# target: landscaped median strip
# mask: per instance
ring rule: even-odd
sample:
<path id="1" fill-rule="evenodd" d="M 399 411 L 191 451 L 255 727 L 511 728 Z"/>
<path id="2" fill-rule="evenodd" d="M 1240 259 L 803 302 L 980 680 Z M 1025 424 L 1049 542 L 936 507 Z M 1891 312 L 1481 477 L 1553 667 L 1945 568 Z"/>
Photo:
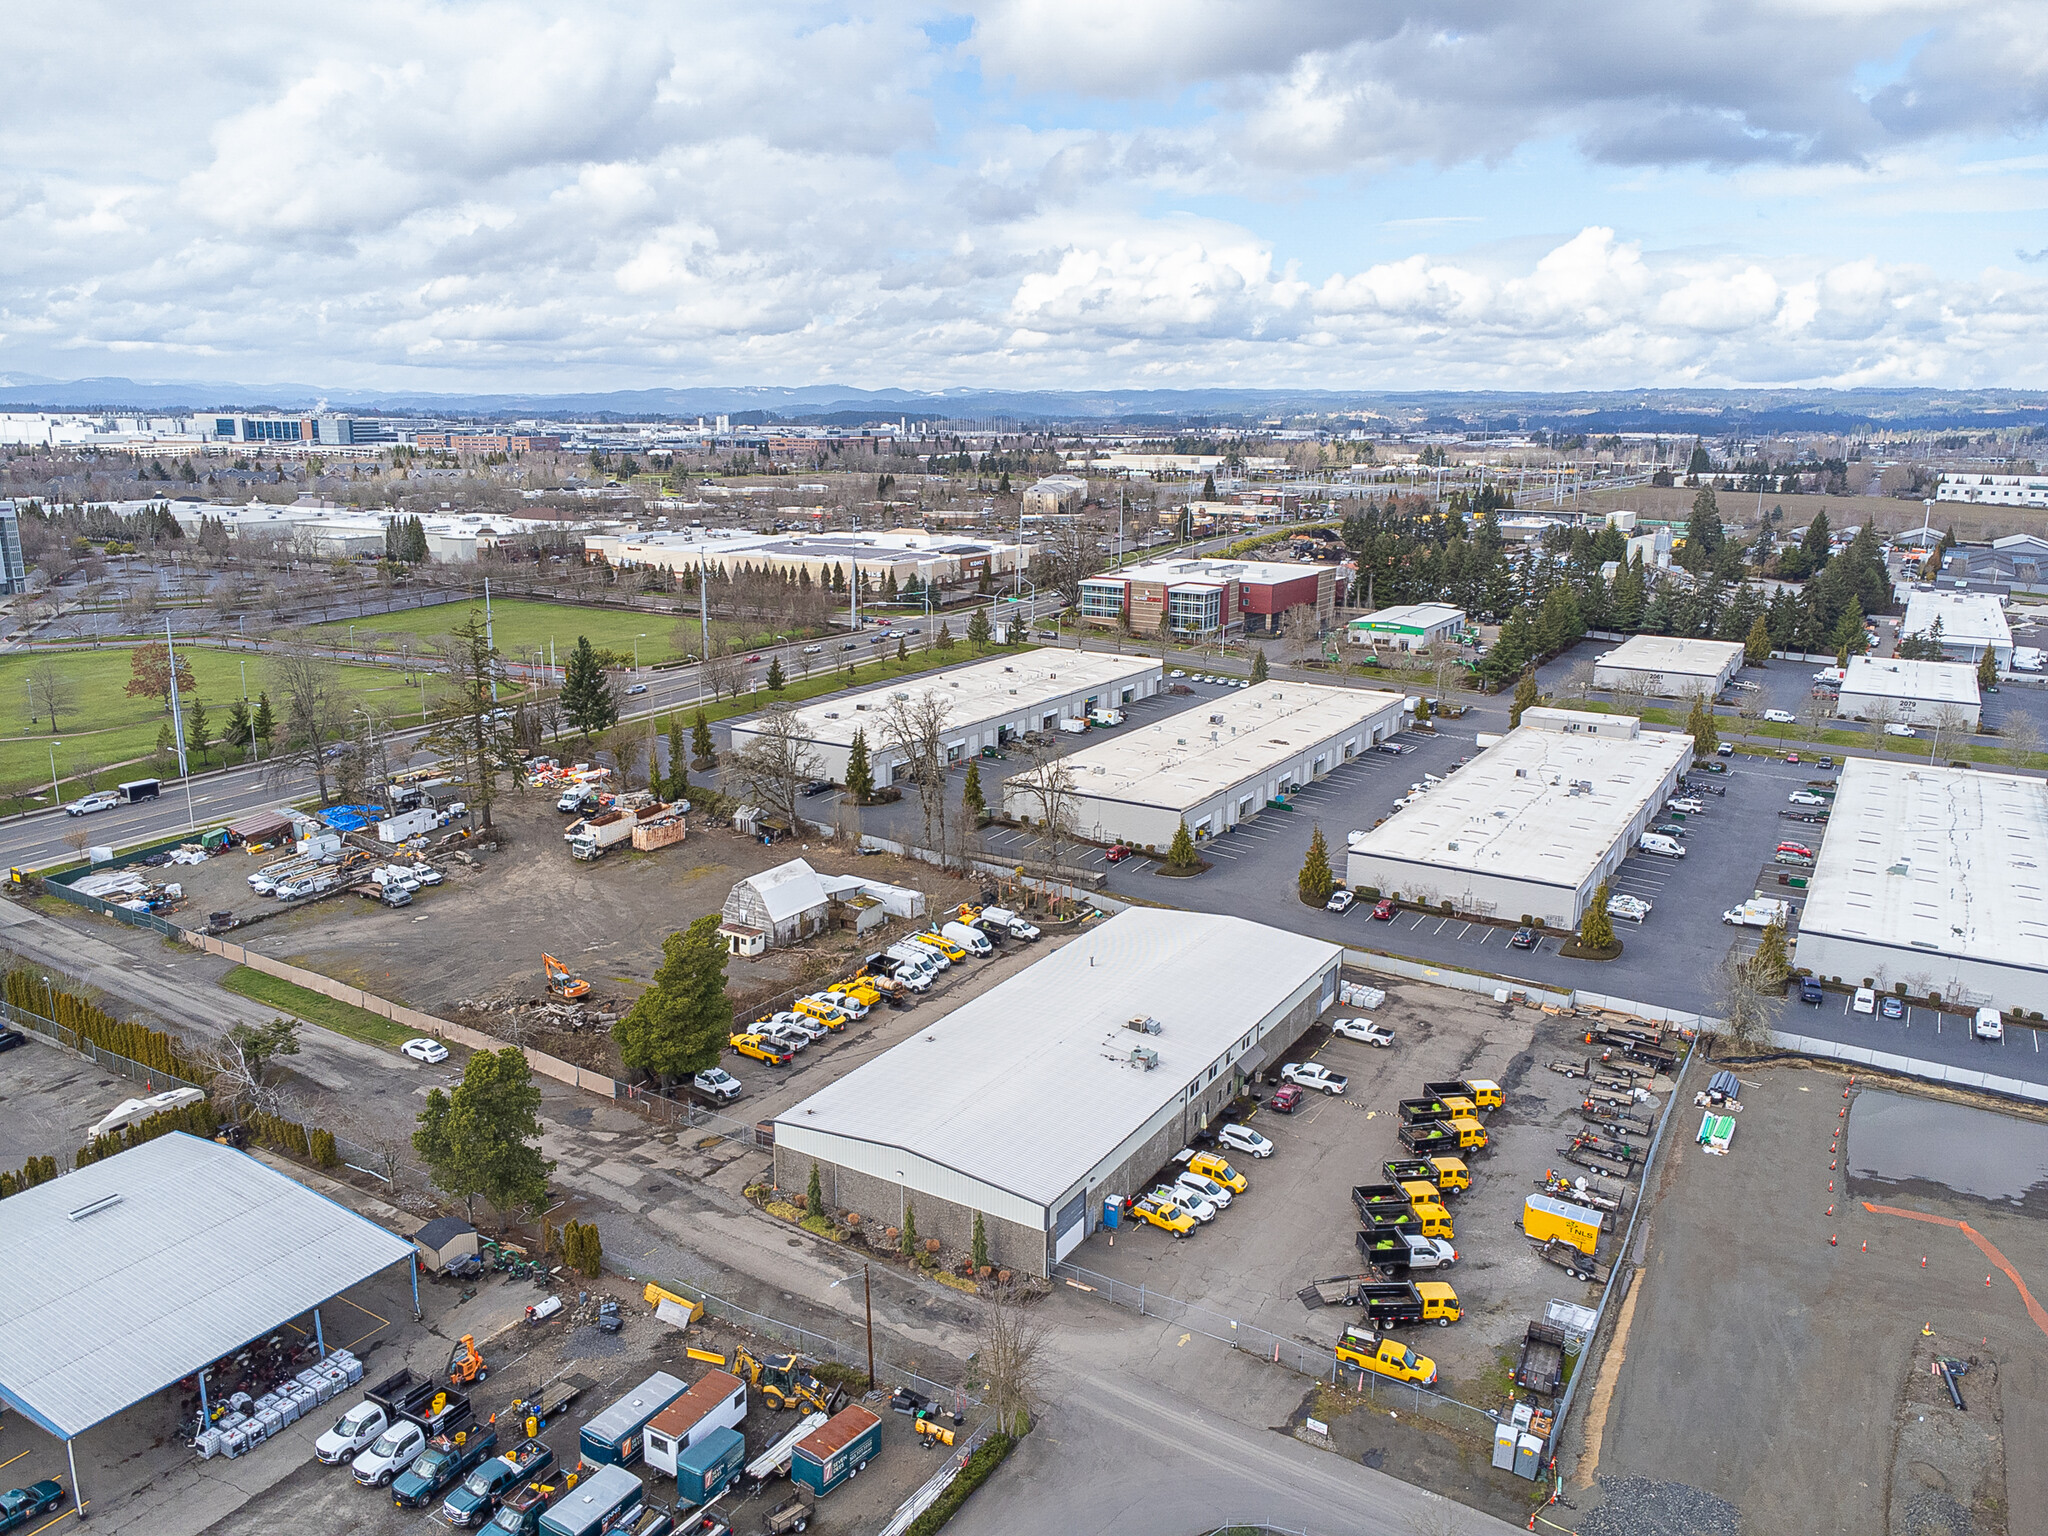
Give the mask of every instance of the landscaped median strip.
<path id="1" fill-rule="evenodd" d="M 399 1023 L 352 1004 L 346 1003 L 240 964 L 219 979 L 224 989 L 333 1031 L 370 1044 L 395 1047 L 415 1037 L 415 1033 Z"/>

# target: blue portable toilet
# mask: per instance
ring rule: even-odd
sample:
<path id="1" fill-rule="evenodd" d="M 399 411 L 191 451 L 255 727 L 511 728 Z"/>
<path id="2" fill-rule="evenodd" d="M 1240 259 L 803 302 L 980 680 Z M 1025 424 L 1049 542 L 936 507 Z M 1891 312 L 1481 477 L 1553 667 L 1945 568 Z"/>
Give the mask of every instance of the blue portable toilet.
<path id="1" fill-rule="evenodd" d="M 1104 1199 L 1103 1226 L 1109 1230 L 1119 1229 L 1122 1201 L 1119 1196 L 1109 1196 Z"/>

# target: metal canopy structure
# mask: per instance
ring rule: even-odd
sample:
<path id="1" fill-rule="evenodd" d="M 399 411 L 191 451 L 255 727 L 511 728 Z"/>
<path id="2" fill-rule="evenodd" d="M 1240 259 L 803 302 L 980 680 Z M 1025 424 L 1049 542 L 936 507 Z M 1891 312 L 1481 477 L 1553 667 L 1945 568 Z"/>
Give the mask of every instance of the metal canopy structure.
<path id="1" fill-rule="evenodd" d="M 8 1275 L 8 1306 L 0 1310 L 0 1400 L 65 1442 L 388 1267 L 413 1258 L 413 1245 L 240 1151 L 175 1132 L 9 1198 L 0 1212 L 0 1271 Z"/>

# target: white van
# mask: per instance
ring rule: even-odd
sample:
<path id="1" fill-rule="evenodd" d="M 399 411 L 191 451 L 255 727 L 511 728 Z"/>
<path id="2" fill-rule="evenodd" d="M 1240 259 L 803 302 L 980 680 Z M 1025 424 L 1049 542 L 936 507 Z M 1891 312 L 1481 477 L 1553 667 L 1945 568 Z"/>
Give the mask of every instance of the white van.
<path id="1" fill-rule="evenodd" d="M 1916 738 L 1915 728 L 1910 725 L 1895 723 L 1885 724 L 1884 734 L 1891 737 Z"/>
<path id="2" fill-rule="evenodd" d="M 892 957 L 921 968 L 930 976 L 950 968 L 951 961 L 942 954 L 925 946 L 904 941 L 892 946 L 885 952 Z"/>
<path id="3" fill-rule="evenodd" d="M 1656 833 L 1644 833 L 1639 840 L 1639 847 L 1642 852 L 1668 857 L 1681 858 L 1685 856 L 1686 850 L 1676 839 Z"/>
<path id="4" fill-rule="evenodd" d="M 990 956 L 993 947 L 989 939 L 981 930 L 956 921 L 944 924 L 939 933 L 942 937 L 978 958 Z"/>
<path id="5" fill-rule="evenodd" d="M 1977 1010 L 1975 1017 L 1973 1031 L 1976 1038 L 1985 1040 L 2002 1041 L 2003 1033 L 2002 1015 L 1998 1009 L 1985 1007 Z"/>

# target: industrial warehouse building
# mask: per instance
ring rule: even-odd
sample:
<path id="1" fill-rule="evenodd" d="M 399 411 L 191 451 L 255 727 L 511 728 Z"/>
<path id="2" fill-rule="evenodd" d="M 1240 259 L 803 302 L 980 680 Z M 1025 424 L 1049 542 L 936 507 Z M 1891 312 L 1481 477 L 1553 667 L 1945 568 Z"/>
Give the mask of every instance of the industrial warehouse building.
<path id="1" fill-rule="evenodd" d="M 2042 869 L 2048 849 L 2048 782 L 2011 775 L 1920 766 L 1858 757 L 1846 760 L 1801 916 L 1795 951 L 1798 966 L 1824 978 L 1923 996 L 1936 993 L 1944 1002 L 2048 1012 L 2048 883 Z"/>
<path id="2" fill-rule="evenodd" d="M 889 746 L 886 722 L 893 702 L 937 694 L 950 705 L 949 731 L 944 744 L 948 762 L 957 762 L 1027 731 L 1056 730 L 1061 719 L 1085 715 L 1090 709 L 1119 707 L 1157 694 L 1162 674 L 1159 660 L 1047 649 L 999 657 L 919 678 L 894 681 L 832 696 L 794 711 L 799 733 L 818 760 L 820 775 L 843 784 L 854 733 L 864 730 L 875 786 L 888 787 L 904 757 Z M 761 716 L 735 722 L 730 732 L 734 749 L 743 748 L 759 734 Z"/>
<path id="3" fill-rule="evenodd" d="M 1042 1276 L 1101 1222 L 1105 1199 L 1138 1193 L 1264 1067 L 1279 1060 L 1337 995 L 1339 946 L 1228 916 L 1133 908 L 1090 931 L 775 1117 L 775 1181 L 784 1190 L 803 1190 L 816 1164 L 825 1201 L 878 1227 L 899 1226 L 913 1205 L 917 1232 L 965 1252 L 980 1214 L 992 1264 Z"/>
<path id="4" fill-rule="evenodd" d="M 1463 610 L 1453 605 L 1440 603 L 1422 603 L 1385 608 L 1352 620 L 1346 628 L 1349 642 L 1404 651 L 1418 650 L 1432 645 L 1456 643 L 1466 631 L 1466 616 Z"/>
<path id="5" fill-rule="evenodd" d="M 1935 726 L 1948 732 L 1976 731 L 1980 721 L 1981 699 L 1975 666 L 1963 663 L 1907 660 L 1858 656 L 1850 658 L 1839 694 L 1837 714 L 1858 720 Z"/>
<path id="6" fill-rule="evenodd" d="M 1400 731 L 1405 700 L 1396 693 L 1270 681 L 1224 694 L 1214 702 L 1095 741 L 1062 759 L 1073 831 L 1097 841 L 1119 841 L 1165 851 L 1184 821 L 1198 838 L 1222 832 Z M 1042 821 L 1049 812 L 1036 774 L 1018 774 L 1003 783 L 1003 807 L 1010 816 Z"/>
<path id="7" fill-rule="evenodd" d="M 1906 612 L 1900 627 L 1900 636 L 1933 634 L 1938 621 L 1939 639 L 1946 656 L 1956 659 L 1976 663 L 1988 647 L 1993 653 L 2000 672 L 2011 669 L 2013 643 L 2009 623 L 1997 594 L 1916 587 L 1908 595 Z"/>
<path id="8" fill-rule="evenodd" d="M 1745 646 L 1741 643 L 1638 634 L 1595 660 L 1594 687 L 1682 699 L 1696 694 L 1717 695 L 1743 664 Z"/>
<path id="9" fill-rule="evenodd" d="M 899 586 L 957 583 L 1016 571 L 1022 546 L 994 541 L 969 540 L 917 531 L 839 531 L 815 534 L 783 533 L 761 534 L 681 528 L 673 531 L 592 533 L 583 538 L 586 559 L 600 557 L 615 567 L 655 567 L 676 573 L 693 572 L 701 565 L 713 571 L 735 572 L 744 568 L 809 574 L 813 581 L 853 580 L 858 572 L 877 589 L 893 578 Z"/>
<path id="10" fill-rule="evenodd" d="M 1150 635 L 1166 631 L 1183 636 L 1219 636 L 1279 633 L 1285 612 L 1301 606 L 1314 609 L 1318 633 L 1327 632 L 1334 620 L 1339 567 L 1331 565 L 1239 561 L 1168 556 L 1089 577 L 1080 586 L 1079 617 L 1085 622 L 1102 627 L 1128 626 L 1135 634 Z"/>
<path id="11" fill-rule="evenodd" d="M 1457 911 L 1506 919 L 1532 917 L 1558 929 L 1574 926 L 1600 884 L 1613 875 L 1674 789 L 1693 756 L 1693 738 L 1677 733 L 1643 734 L 1634 717 L 1533 707 L 1524 713 L 1522 724 L 1442 782 L 1370 831 L 1352 834 L 1346 868 L 1349 886 L 1431 906 L 1447 902 Z"/>

